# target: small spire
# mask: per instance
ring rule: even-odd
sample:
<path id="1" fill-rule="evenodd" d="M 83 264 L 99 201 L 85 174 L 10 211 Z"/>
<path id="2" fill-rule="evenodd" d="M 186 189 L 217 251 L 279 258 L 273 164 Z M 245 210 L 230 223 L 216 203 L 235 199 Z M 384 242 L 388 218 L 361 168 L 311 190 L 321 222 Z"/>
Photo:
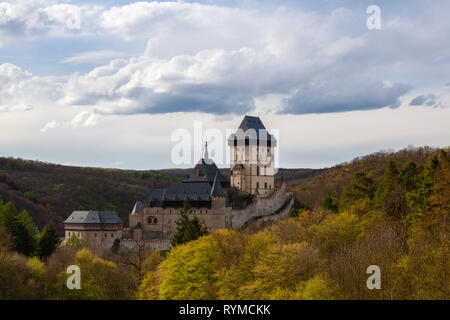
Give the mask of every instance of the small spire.
<path id="1" fill-rule="evenodd" d="M 205 143 L 204 158 L 205 160 L 209 160 L 208 150 L 207 145 L 207 140 Z"/>

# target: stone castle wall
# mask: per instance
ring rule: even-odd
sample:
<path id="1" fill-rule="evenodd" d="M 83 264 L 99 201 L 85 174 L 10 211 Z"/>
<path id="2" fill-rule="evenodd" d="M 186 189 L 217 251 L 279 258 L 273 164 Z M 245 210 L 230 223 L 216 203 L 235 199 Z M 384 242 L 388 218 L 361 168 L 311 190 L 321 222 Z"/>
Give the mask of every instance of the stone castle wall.
<path id="1" fill-rule="evenodd" d="M 271 215 L 283 206 L 292 194 L 286 192 L 286 185 L 282 184 L 280 188 L 275 190 L 273 193 L 266 197 L 258 197 L 257 200 L 244 209 L 240 210 L 232 210 L 231 217 L 232 215 L 232 228 L 238 228 L 244 225 L 248 221 L 254 217 Z M 289 207 L 288 212 L 292 205 L 292 203 Z"/>

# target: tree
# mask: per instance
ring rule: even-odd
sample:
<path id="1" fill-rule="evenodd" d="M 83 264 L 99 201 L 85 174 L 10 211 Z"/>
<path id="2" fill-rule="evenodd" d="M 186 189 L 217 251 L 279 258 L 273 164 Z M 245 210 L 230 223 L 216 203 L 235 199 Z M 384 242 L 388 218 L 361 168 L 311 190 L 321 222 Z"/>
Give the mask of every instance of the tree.
<path id="1" fill-rule="evenodd" d="M 402 186 L 401 182 L 401 178 L 394 162 L 391 159 L 388 163 L 385 170 L 383 183 L 377 190 L 375 197 L 375 201 L 378 207 L 384 211 L 387 215 L 387 216 L 396 221 L 402 221 L 407 214 L 406 191 Z M 407 175 L 402 176 L 406 181 L 412 179 Z M 413 170 L 412 166 L 407 170 Z"/>
<path id="2" fill-rule="evenodd" d="M 69 247 L 75 248 L 79 249 L 84 247 L 84 241 L 78 238 L 78 237 L 74 232 L 69 238 L 66 243 L 66 246 Z"/>
<path id="3" fill-rule="evenodd" d="M 363 170 L 354 174 L 352 182 L 344 190 L 344 198 L 345 202 L 351 205 L 358 200 L 367 198 L 369 199 L 373 199 L 376 188 L 375 187 L 374 180 L 367 175 Z"/>
<path id="4" fill-rule="evenodd" d="M 56 232 L 56 230 L 51 224 L 47 224 L 44 228 L 39 237 L 37 248 L 37 256 L 42 260 L 46 260 L 54 251 L 59 244 L 60 244 L 60 240 Z"/>
<path id="5" fill-rule="evenodd" d="M 120 249 L 120 239 L 115 239 L 113 244 L 111 248 L 111 251 L 114 253 L 118 253 Z"/>
<path id="6" fill-rule="evenodd" d="M 176 222 L 177 226 L 177 232 L 172 239 L 171 242 L 174 247 L 178 245 L 182 244 L 198 239 L 199 237 L 207 235 L 208 231 L 206 225 L 202 225 L 198 218 L 195 216 L 191 219 L 189 219 L 189 212 L 191 208 L 190 204 L 185 201 L 183 209 L 180 210 L 180 218 Z"/>
<path id="7" fill-rule="evenodd" d="M 30 256 L 35 252 L 37 243 L 36 238 L 34 234 L 34 225 L 31 218 L 26 211 L 22 211 L 19 215 L 13 203 L 9 202 L 6 205 L 0 206 L 0 227 L 2 227 L 12 236 L 14 244 L 14 250 L 20 253 L 25 255 Z"/>
<path id="8" fill-rule="evenodd" d="M 339 206 L 338 199 L 335 198 L 330 195 L 328 195 L 322 202 L 322 207 L 334 213 L 338 213 L 339 211 Z"/>

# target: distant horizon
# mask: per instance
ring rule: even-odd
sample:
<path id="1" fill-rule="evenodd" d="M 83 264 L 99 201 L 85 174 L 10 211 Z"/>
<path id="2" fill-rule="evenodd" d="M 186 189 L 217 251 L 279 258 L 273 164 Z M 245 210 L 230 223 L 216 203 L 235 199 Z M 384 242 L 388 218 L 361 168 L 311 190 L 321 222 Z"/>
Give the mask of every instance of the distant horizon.
<path id="1" fill-rule="evenodd" d="M 191 169 L 195 166 L 175 167 L 164 167 L 160 168 L 140 169 L 128 168 L 106 167 L 97 166 L 89 165 L 84 165 L 61 163 L 49 161 L 45 161 L 37 159 L 28 159 L 20 157 L 12 156 L 0 155 L 0 157 L 5 158 L 20 159 L 26 161 L 31 161 L 43 163 L 51 165 L 58 165 L 72 167 L 85 168 L 102 169 L 106 169 L 126 171 L 152 171 L 175 170 L 182 170 Z M 326 167 L 321 167 L 317 168 L 311 167 L 286 167 L 282 166 L 278 169 L 283 169 L 300 170 L 304 169 L 308 170 L 318 170 L 331 168 L 340 165 L 350 162 L 360 157 L 363 157 L 378 153 L 395 153 L 403 150 L 424 148 L 441 149 L 445 149 L 450 148 L 450 145 L 444 146 L 432 146 L 428 145 L 418 146 L 412 146 L 410 145 L 405 147 L 397 149 L 382 149 L 368 153 L 356 156 L 348 160 L 341 162 L 336 163 Z M 220 169 L 229 169 L 229 167 L 218 167 Z"/>

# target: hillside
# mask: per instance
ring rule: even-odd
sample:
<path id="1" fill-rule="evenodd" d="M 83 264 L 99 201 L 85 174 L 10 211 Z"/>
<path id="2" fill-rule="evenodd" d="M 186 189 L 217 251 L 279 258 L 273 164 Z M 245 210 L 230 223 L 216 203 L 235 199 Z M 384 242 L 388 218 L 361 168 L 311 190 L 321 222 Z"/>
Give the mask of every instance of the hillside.
<path id="1" fill-rule="evenodd" d="M 432 154 L 436 153 L 438 149 L 427 147 L 419 147 L 417 148 L 409 148 L 394 152 L 381 151 L 368 155 L 356 158 L 350 162 L 340 164 L 330 168 L 324 169 L 302 179 L 294 179 L 288 182 L 288 186 L 294 193 L 295 199 L 305 206 L 312 208 L 317 208 L 323 200 L 329 195 L 338 199 L 341 197 L 344 187 L 350 183 L 354 174 L 363 170 L 377 185 L 382 182 L 387 162 L 388 163 L 391 159 L 399 169 L 404 168 L 407 163 L 412 161 L 423 166 Z"/>
<path id="2" fill-rule="evenodd" d="M 135 202 L 144 198 L 152 188 L 164 187 L 171 181 L 176 181 L 193 174 L 193 169 L 168 169 L 145 171 L 93 168 L 67 166 L 34 161 L 11 158 L 0 158 L 0 198 L 6 202 L 11 200 L 20 211 L 27 210 L 41 229 L 48 221 L 53 221 L 58 230 L 62 232 L 62 222 L 73 210 L 115 210 L 127 225 L 128 215 Z M 279 169 L 276 178 L 277 182 L 283 181 L 287 183 L 294 192 L 296 199 L 308 207 L 318 206 L 323 199 L 329 194 L 339 197 L 344 186 L 350 182 L 353 173 L 364 170 L 377 182 L 381 181 L 386 163 L 391 159 L 395 161 L 398 167 L 402 167 L 409 161 L 414 161 L 421 164 L 425 163 L 430 155 L 437 150 L 427 147 L 413 149 L 406 149 L 395 153 L 381 152 L 355 159 L 351 162 L 342 164 L 326 169 Z M 222 174 L 229 175 L 229 170 L 221 168 Z"/>
<path id="3" fill-rule="evenodd" d="M 53 221 L 60 232 L 62 228 L 62 221 L 74 210 L 116 210 L 126 224 L 128 220 L 128 214 L 137 200 L 142 200 L 151 188 L 165 187 L 170 181 L 179 180 L 178 175 L 169 176 L 159 172 L 73 167 L 19 159 L 7 158 L 0 158 L 0 197 L 5 201 L 12 201 L 19 210 L 27 210 L 41 229 L 49 221 Z"/>

